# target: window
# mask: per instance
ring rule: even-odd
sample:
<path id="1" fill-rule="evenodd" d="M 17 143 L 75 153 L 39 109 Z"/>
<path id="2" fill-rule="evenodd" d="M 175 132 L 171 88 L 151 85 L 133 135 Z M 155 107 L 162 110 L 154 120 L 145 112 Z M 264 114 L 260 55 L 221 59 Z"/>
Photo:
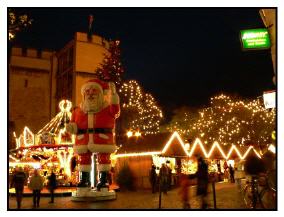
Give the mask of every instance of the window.
<path id="1" fill-rule="evenodd" d="M 27 48 L 22 48 L 22 56 L 26 57 L 27 55 Z"/>
<path id="2" fill-rule="evenodd" d="M 26 89 L 28 86 L 28 81 L 29 80 L 25 79 L 24 86 Z"/>
<path id="3" fill-rule="evenodd" d="M 41 50 L 37 50 L 37 58 L 42 58 L 42 51 Z"/>
<path id="4" fill-rule="evenodd" d="M 71 47 L 68 52 L 68 67 L 71 67 L 73 64 L 73 47 Z"/>

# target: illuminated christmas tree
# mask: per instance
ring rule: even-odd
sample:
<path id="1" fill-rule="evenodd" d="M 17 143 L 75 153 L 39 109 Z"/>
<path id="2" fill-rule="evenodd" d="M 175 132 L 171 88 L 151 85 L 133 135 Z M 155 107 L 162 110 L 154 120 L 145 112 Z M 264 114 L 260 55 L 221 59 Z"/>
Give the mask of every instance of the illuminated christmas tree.
<path id="1" fill-rule="evenodd" d="M 233 99 L 231 96 L 221 95 L 211 98 L 210 107 L 198 111 L 198 118 L 189 118 L 195 115 L 188 112 L 183 112 L 184 120 L 172 122 L 168 127 L 168 130 L 172 131 L 177 130 L 186 138 L 201 138 L 205 144 L 211 144 L 216 141 L 223 145 L 229 145 L 233 144 L 238 145 L 251 145 L 261 149 L 267 146 L 271 141 L 271 132 L 276 128 L 275 119 L 275 110 L 269 110 L 265 109 L 260 99 L 251 100 Z"/>
<path id="2" fill-rule="evenodd" d="M 120 133 L 124 134 L 128 131 L 134 131 L 139 132 L 145 135 L 148 134 L 154 134 L 159 132 L 159 128 L 160 122 L 163 116 L 161 109 L 158 106 L 154 98 L 151 94 L 144 93 L 142 89 L 136 81 L 131 80 L 124 83 L 121 87 L 118 92 L 120 96 L 121 102 L 121 115 L 119 119 Z"/>
<path id="3" fill-rule="evenodd" d="M 116 40 L 117 41 L 111 41 L 109 44 L 109 53 L 105 55 L 103 62 L 100 66 L 96 71 L 96 73 L 101 80 L 106 81 L 111 81 L 115 83 L 117 87 L 120 87 L 122 80 L 122 76 L 124 72 L 122 65 L 120 60 L 121 56 L 120 48 L 119 47 L 120 41 Z"/>
<path id="4" fill-rule="evenodd" d="M 198 114 L 197 109 L 193 109 L 189 107 L 184 107 L 186 106 L 175 109 L 173 112 L 173 115 L 171 120 L 168 124 L 161 126 L 161 131 L 166 132 L 170 131 L 171 132 L 177 131 L 180 135 L 186 136 L 185 138 L 189 137 L 188 136 L 188 126 L 191 126 L 198 118 Z"/>

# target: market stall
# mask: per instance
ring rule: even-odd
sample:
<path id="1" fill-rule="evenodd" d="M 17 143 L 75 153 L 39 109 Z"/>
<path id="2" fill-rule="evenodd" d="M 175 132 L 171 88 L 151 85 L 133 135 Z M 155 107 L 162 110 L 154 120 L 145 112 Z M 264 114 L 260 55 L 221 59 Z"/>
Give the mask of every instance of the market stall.
<path id="1" fill-rule="evenodd" d="M 22 134 L 18 138 L 14 134 L 16 141 L 16 149 L 10 151 L 9 168 L 9 174 L 12 174 L 15 167 L 23 167 L 29 177 L 30 177 L 34 169 L 39 169 L 40 173 L 45 179 L 45 185 L 47 181 L 47 177 L 51 174 L 52 170 L 56 175 L 59 186 L 66 186 L 75 185 L 78 181 L 78 173 L 75 169 L 76 165 L 76 158 L 73 153 L 74 136 L 68 133 L 65 127 L 71 118 L 71 114 L 70 110 L 72 106 L 71 102 L 67 100 L 62 100 L 59 104 L 60 112 L 36 134 L 33 134 L 29 128 L 25 127 Z"/>
<path id="2" fill-rule="evenodd" d="M 185 143 L 178 133 L 174 132 L 175 133 L 162 133 L 154 135 L 146 135 L 139 138 L 129 138 L 124 145 L 119 148 L 114 157 L 117 173 L 123 165 L 128 164 L 135 177 L 135 184 L 137 188 L 149 188 L 150 186 L 148 174 L 152 164 L 156 166 L 158 174 L 158 168 L 160 168 L 162 163 L 166 163 L 171 168 L 173 180 L 177 179 L 180 173 L 187 174 L 193 174 L 197 172 L 197 157 L 200 156 L 207 160 L 208 166 L 208 170 L 211 176 L 217 177 L 216 179 L 220 181 L 224 180 L 225 165 L 232 165 L 232 167 L 236 167 L 243 169 L 242 164 L 248 155 L 255 155 L 261 159 L 261 155 L 251 146 L 238 147 L 234 145 L 226 146 L 220 146 L 218 142 L 215 142 L 211 145 L 204 145 L 200 139 L 196 138 L 191 145 Z M 176 181 L 172 181 L 172 183 L 179 183 Z"/>

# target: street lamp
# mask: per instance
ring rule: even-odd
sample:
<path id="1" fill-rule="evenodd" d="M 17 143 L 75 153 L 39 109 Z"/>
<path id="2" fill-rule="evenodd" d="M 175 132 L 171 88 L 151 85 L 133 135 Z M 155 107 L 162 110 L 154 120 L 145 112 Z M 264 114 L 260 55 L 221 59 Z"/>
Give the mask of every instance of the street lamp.
<path id="1" fill-rule="evenodd" d="M 138 130 L 136 133 L 135 131 L 135 136 L 137 137 L 141 136 L 141 134 Z"/>
<path id="2" fill-rule="evenodd" d="M 127 134 L 128 138 L 133 136 L 133 132 L 132 131 L 128 131 Z"/>

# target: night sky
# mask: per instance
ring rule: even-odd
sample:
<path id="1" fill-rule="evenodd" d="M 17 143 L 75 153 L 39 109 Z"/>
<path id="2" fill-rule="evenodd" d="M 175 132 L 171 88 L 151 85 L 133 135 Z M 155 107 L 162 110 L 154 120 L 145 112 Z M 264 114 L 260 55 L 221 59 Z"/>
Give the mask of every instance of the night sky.
<path id="1" fill-rule="evenodd" d="M 181 106 L 203 107 L 207 105 L 210 97 L 220 93 L 237 94 L 244 97 L 254 97 L 261 96 L 264 90 L 276 89 L 272 82 L 273 72 L 272 62 L 270 56 L 270 51 L 242 51 L 239 36 L 240 30 L 244 29 L 264 27 L 257 9 L 237 8 L 134 8 L 97 8 L 59 9 L 47 8 L 41 9 L 34 8 L 30 9 L 16 9 L 28 13 L 34 20 L 33 25 L 27 30 L 17 35 L 15 45 L 37 48 L 57 50 L 61 49 L 66 43 L 72 39 L 76 31 L 86 32 L 88 28 L 88 14 L 94 14 L 94 33 L 109 39 L 117 39 L 121 40 L 122 60 L 125 70 L 125 79 L 136 79 L 146 92 L 150 91 L 169 118 L 172 110 Z"/>

